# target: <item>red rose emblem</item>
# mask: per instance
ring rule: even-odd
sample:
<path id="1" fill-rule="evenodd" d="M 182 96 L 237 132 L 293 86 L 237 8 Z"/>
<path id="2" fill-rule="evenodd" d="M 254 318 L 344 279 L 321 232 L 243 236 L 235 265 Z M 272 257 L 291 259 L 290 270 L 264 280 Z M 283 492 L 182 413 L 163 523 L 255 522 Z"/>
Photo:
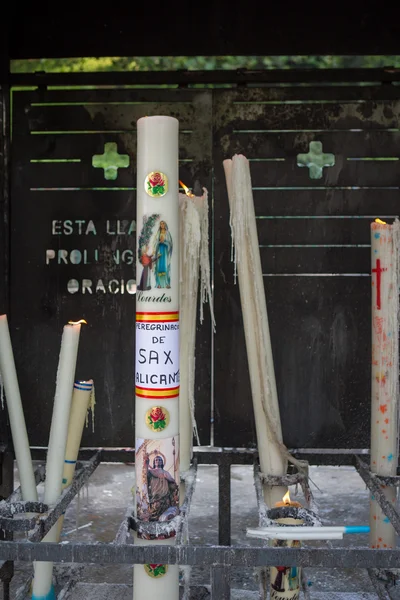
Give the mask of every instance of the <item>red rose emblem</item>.
<path id="1" fill-rule="evenodd" d="M 165 419 L 165 415 L 162 410 L 161 407 L 157 407 L 151 410 L 150 417 L 153 422 L 162 421 L 166 420 Z"/>
<path id="2" fill-rule="evenodd" d="M 152 187 L 160 186 L 164 186 L 165 184 L 164 180 L 161 174 L 157 172 L 158 173 L 153 173 L 153 174 L 150 178 L 149 176 L 149 181 Z"/>

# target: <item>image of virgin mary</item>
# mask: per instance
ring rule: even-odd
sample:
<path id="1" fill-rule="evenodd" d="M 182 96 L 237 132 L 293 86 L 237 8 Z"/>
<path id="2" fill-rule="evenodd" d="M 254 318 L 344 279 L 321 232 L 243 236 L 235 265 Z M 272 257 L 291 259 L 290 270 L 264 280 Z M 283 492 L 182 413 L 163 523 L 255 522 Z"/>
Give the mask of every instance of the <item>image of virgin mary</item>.
<path id="1" fill-rule="evenodd" d="M 171 288 L 171 276 L 170 272 L 171 268 L 171 258 L 173 247 L 172 237 L 168 229 L 168 225 L 165 221 L 161 221 L 155 239 L 155 256 L 156 260 L 154 268 L 154 272 L 157 288 Z"/>

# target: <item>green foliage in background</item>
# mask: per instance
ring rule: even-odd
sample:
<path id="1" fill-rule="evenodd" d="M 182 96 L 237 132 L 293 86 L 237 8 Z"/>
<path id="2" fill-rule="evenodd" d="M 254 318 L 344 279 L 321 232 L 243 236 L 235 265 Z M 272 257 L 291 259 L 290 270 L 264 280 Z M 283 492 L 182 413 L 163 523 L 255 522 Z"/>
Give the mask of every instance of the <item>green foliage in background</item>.
<path id="1" fill-rule="evenodd" d="M 13 60 L 11 66 L 12 73 L 32 73 L 37 71 L 52 72 L 83 72 L 106 71 L 147 71 L 170 70 L 209 70 L 250 69 L 279 69 L 302 68 L 375 68 L 391 66 L 400 68 L 400 56 L 208 56 L 191 57 L 180 56 L 176 57 L 95 57 L 60 59 L 45 59 Z"/>

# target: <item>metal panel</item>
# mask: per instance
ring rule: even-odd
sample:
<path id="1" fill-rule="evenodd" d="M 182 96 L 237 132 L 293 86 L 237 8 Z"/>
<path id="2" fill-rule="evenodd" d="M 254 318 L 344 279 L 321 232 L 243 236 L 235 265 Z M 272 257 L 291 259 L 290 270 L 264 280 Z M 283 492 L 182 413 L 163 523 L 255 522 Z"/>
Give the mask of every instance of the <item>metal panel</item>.
<path id="1" fill-rule="evenodd" d="M 68 320 L 87 319 L 88 325 L 82 328 L 76 377 L 83 379 L 93 378 L 96 386 L 96 406 L 95 431 L 85 429 L 83 441 L 84 446 L 132 446 L 134 438 L 134 406 L 133 399 L 135 297 L 129 281 L 135 280 L 136 198 L 136 121 L 138 117 L 158 113 L 182 117 L 180 178 L 189 186 L 206 186 L 211 192 L 211 95 L 204 91 L 130 90 L 107 90 L 19 91 L 14 93 L 13 130 L 11 272 L 12 334 L 30 442 L 36 446 L 47 445 L 49 432 L 62 327 Z M 197 335 L 196 377 L 197 385 L 197 419 L 202 444 L 209 444 L 211 377 L 210 327 L 207 318 Z M 129 155 L 129 168 L 119 168 L 116 180 L 105 179 L 104 169 L 92 167 L 92 155 L 103 154 L 105 143 L 117 143 L 118 153 Z"/>
<path id="2" fill-rule="evenodd" d="M 399 95 L 384 99 L 384 88 L 332 88 L 217 90 L 214 98 L 215 231 L 215 299 L 217 326 L 215 342 L 215 416 L 214 442 L 216 446 L 250 446 L 255 444 L 255 430 L 238 285 L 234 284 L 230 248 L 229 210 L 222 161 L 239 152 L 249 156 L 267 301 L 285 444 L 291 447 L 367 448 L 369 443 L 370 369 L 370 223 L 376 216 L 392 220 L 399 213 Z M 324 152 L 335 154 L 335 166 L 323 168 L 320 178 L 312 179 L 308 168 L 298 166 L 298 153 L 308 153 L 310 142 L 322 142 Z"/>

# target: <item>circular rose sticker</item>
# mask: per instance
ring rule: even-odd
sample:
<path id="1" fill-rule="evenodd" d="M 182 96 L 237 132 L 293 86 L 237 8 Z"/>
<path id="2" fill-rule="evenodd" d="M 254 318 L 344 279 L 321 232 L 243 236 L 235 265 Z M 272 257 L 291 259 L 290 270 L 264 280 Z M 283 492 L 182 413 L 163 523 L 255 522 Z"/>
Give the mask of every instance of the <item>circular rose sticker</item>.
<path id="1" fill-rule="evenodd" d="M 159 578 L 165 575 L 166 574 L 168 569 L 168 565 L 156 564 L 144 564 L 144 568 L 147 574 L 151 577 L 155 578 Z"/>
<path id="2" fill-rule="evenodd" d="M 169 424 L 170 418 L 168 410 L 163 407 L 159 406 L 155 406 L 150 409 L 146 412 L 146 424 L 152 431 L 159 432 L 163 431 L 167 426 Z"/>
<path id="3" fill-rule="evenodd" d="M 159 198 L 163 196 L 167 193 L 168 189 L 168 179 L 166 175 L 162 172 L 154 171 L 147 176 L 145 180 L 145 190 L 149 196 L 155 198 Z"/>

